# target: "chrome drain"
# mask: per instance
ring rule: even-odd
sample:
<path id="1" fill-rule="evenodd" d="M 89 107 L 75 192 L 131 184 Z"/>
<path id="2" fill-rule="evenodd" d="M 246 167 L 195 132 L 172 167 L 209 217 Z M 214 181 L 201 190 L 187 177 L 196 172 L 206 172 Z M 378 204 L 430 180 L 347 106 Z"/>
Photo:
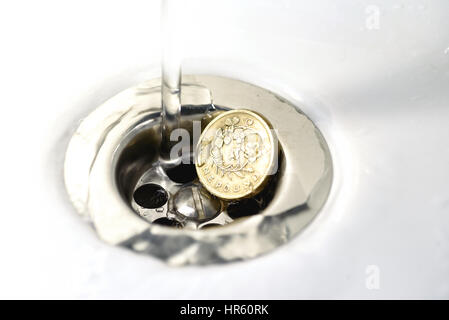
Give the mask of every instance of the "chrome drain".
<path id="1" fill-rule="evenodd" d="M 327 145 L 321 134 L 312 122 L 294 106 L 267 90 L 236 80 L 213 76 L 184 76 L 182 95 L 182 127 L 191 133 L 193 121 L 212 118 L 215 111 L 244 108 L 264 114 L 276 129 L 281 152 L 278 170 L 261 193 L 251 198 L 234 201 L 218 200 L 203 189 L 191 165 L 183 165 L 166 170 L 159 162 L 160 129 L 161 119 L 159 79 L 149 81 L 135 88 L 128 89 L 109 100 L 84 119 L 71 141 L 66 154 L 65 171 L 66 186 L 71 200 L 81 215 L 92 222 L 100 237 L 108 243 L 120 245 L 158 257 L 174 264 L 200 264 L 213 263 L 251 258 L 271 250 L 288 240 L 303 229 L 316 215 L 327 199 L 332 181 L 332 162 Z"/>

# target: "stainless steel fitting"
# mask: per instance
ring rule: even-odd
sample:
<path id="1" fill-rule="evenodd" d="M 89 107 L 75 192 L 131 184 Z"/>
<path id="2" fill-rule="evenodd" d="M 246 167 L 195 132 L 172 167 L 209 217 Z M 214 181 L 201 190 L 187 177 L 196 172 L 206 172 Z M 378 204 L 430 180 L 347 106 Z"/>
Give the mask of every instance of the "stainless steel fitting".
<path id="1" fill-rule="evenodd" d="M 180 126 L 189 132 L 194 130 L 192 123 L 196 120 L 206 122 L 213 117 L 215 111 L 245 108 L 264 115 L 275 128 L 280 147 L 279 167 L 262 192 L 255 197 L 236 201 L 222 201 L 209 194 L 201 185 L 196 177 L 194 165 L 186 164 L 168 171 L 159 164 L 159 148 L 161 141 L 161 100 L 160 79 L 155 79 L 124 91 L 104 103 L 83 120 L 70 142 L 67 150 L 65 164 L 65 180 L 68 193 L 73 204 L 82 217 L 91 222 L 101 239 L 113 245 L 121 245 L 136 251 L 158 257 L 172 264 L 206 264 L 248 259 L 270 251 L 286 242 L 306 227 L 314 218 L 327 199 L 332 181 L 332 162 L 328 147 L 321 133 L 308 117 L 297 107 L 268 90 L 237 80 L 214 76 L 191 76 L 184 76 L 181 97 L 182 109 Z"/>

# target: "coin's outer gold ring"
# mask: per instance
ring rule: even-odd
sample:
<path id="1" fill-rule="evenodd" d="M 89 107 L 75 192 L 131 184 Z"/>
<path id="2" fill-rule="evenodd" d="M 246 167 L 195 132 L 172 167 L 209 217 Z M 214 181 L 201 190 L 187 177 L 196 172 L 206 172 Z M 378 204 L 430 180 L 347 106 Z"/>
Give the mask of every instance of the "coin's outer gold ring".
<path id="1" fill-rule="evenodd" d="M 273 168 L 277 154 L 275 150 L 279 151 L 279 147 L 275 146 L 273 132 L 272 133 L 273 128 L 270 122 L 264 117 L 256 112 L 244 109 L 236 109 L 221 113 L 217 116 L 204 128 L 196 146 L 195 159 L 195 167 L 200 181 L 207 190 L 214 195 L 224 200 L 235 200 L 252 197 L 261 191 L 268 181 L 273 170 Z M 223 118 L 233 114 L 241 114 L 243 113 L 253 117 L 262 124 L 263 128 L 266 130 L 270 146 L 270 155 L 269 164 L 261 174 L 262 178 L 257 184 L 253 185 L 253 188 L 244 194 L 235 194 L 222 192 L 210 187 L 206 181 L 204 175 L 200 173 L 200 169 L 198 167 L 198 161 L 199 149 L 205 133 L 214 126 L 214 124 Z"/>

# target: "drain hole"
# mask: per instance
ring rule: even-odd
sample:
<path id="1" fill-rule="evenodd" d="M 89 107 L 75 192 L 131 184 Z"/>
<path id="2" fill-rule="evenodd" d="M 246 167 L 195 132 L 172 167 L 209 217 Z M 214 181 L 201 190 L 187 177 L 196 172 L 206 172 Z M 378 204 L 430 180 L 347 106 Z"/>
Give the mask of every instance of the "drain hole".
<path id="1" fill-rule="evenodd" d="M 162 225 L 164 226 L 175 227 L 181 227 L 180 223 L 177 222 L 177 221 L 166 218 L 160 218 L 156 220 L 151 223 Z"/>
<path id="2" fill-rule="evenodd" d="M 133 196 L 135 201 L 139 206 L 150 209 L 153 209 L 161 207 L 167 202 L 168 198 L 167 192 L 160 186 L 156 184 L 146 184 L 141 186 L 134 192 Z"/>
<path id="3" fill-rule="evenodd" d="M 228 205 L 227 210 L 228 215 L 233 219 L 241 218 L 242 217 L 249 216 L 257 214 L 261 210 L 261 206 L 259 205 L 258 201 L 253 198 L 248 198 L 250 199 L 244 199 L 240 201 L 236 202 L 233 202 Z"/>
<path id="4" fill-rule="evenodd" d="M 197 178 L 196 170 L 194 164 L 185 164 L 181 163 L 181 164 L 173 168 L 169 169 L 166 170 L 166 173 L 169 178 L 173 181 L 179 183 L 184 183 L 191 182 Z"/>
<path id="5" fill-rule="evenodd" d="M 206 229 L 218 227 L 221 227 L 222 225 L 214 223 L 210 223 L 212 224 L 208 224 L 201 227 L 201 229 Z"/>

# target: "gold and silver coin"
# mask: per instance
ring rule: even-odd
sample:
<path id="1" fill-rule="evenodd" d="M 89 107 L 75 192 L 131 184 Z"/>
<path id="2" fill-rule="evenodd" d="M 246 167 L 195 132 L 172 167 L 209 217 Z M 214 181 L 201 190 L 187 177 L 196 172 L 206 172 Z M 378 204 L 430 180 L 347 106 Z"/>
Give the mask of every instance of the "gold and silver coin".
<path id="1" fill-rule="evenodd" d="M 278 149 L 271 125 L 260 115 L 250 110 L 231 110 L 220 114 L 211 121 L 202 132 L 196 149 L 196 170 L 201 183 L 209 192 L 224 200 L 234 200 L 253 196 L 261 190 L 275 169 Z"/>

